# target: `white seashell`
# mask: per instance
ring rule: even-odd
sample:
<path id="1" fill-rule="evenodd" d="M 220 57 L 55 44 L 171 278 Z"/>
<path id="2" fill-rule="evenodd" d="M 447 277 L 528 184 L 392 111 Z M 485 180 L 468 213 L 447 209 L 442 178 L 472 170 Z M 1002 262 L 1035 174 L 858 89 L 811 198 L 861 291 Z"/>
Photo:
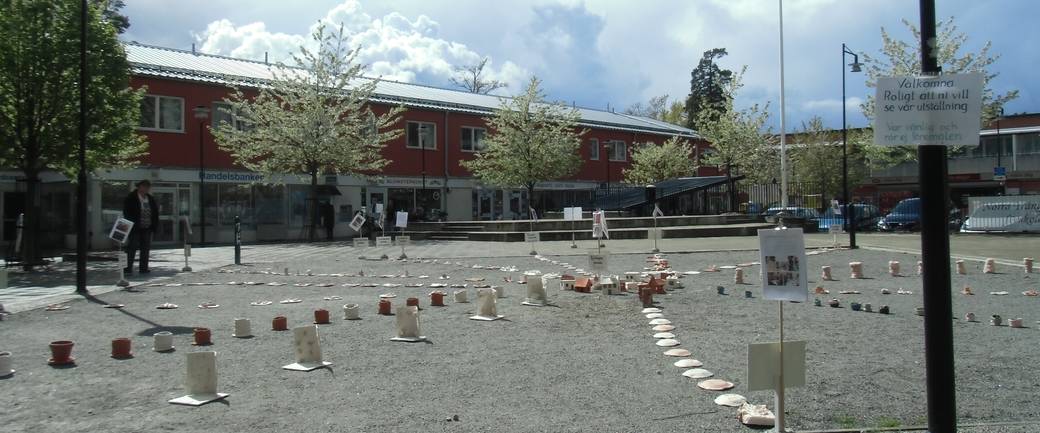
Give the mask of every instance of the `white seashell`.
<path id="1" fill-rule="evenodd" d="M 671 349 L 662 353 L 667 356 L 680 357 L 687 357 L 691 355 L 691 351 L 684 349 Z"/>
<path id="2" fill-rule="evenodd" d="M 655 319 L 664 317 L 665 316 L 661 313 L 650 313 L 645 315 L 645 317 L 648 319 Z"/>
<path id="3" fill-rule="evenodd" d="M 653 327 L 652 330 L 658 332 L 666 332 L 671 331 L 675 329 L 675 326 L 667 324 L 663 324 L 665 325 L 658 325 Z"/>
<path id="4" fill-rule="evenodd" d="M 645 308 L 640 312 L 645 314 L 654 313 L 660 313 L 663 311 L 661 310 L 662 309 L 650 307 L 652 308 Z"/>
<path id="5" fill-rule="evenodd" d="M 723 406 L 734 407 L 738 407 L 747 401 L 746 398 L 738 394 L 724 394 L 717 397 L 714 401 L 717 405 Z"/>
<path id="6" fill-rule="evenodd" d="M 701 367 L 703 364 L 699 360 L 693 359 L 683 359 L 676 361 L 673 365 L 680 368 L 692 368 Z"/>
<path id="7" fill-rule="evenodd" d="M 730 389 L 734 387 L 733 383 L 724 380 L 718 379 L 709 379 L 698 383 L 697 386 L 701 388 L 706 390 L 721 391 Z"/>
<path id="8" fill-rule="evenodd" d="M 658 319 L 654 319 L 649 322 L 650 325 L 670 325 L 672 322 L 667 319 L 661 318 L 656 318 Z"/>
<path id="9" fill-rule="evenodd" d="M 673 333 L 669 332 L 661 332 L 653 335 L 653 338 L 660 339 L 672 339 L 676 336 Z"/>
<path id="10" fill-rule="evenodd" d="M 688 378 L 695 379 L 701 379 L 711 377 L 715 374 L 705 369 L 699 368 L 693 368 L 682 373 L 682 375 Z"/>
<path id="11" fill-rule="evenodd" d="M 655 344 L 662 347 L 672 347 L 680 345 L 680 341 L 673 339 L 661 339 L 655 342 Z"/>

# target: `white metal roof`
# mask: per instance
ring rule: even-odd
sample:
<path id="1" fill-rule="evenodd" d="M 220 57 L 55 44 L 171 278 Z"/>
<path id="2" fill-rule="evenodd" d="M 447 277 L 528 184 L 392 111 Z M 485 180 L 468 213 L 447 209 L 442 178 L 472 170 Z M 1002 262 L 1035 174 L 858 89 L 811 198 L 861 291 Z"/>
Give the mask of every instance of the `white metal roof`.
<path id="1" fill-rule="evenodd" d="M 124 46 L 134 75 L 192 81 L 232 86 L 254 87 L 262 85 L 273 77 L 272 70 L 274 64 L 147 45 L 128 41 Z M 500 106 L 507 97 L 469 93 L 461 91 L 387 80 L 379 80 L 374 98 L 378 102 L 401 104 L 409 107 L 433 109 L 487 115 Z M 700 137 L 693 130 L 653 119 L 601 110 L 577 107 L 583 126 L 635 132 L 692 137 Z"/>

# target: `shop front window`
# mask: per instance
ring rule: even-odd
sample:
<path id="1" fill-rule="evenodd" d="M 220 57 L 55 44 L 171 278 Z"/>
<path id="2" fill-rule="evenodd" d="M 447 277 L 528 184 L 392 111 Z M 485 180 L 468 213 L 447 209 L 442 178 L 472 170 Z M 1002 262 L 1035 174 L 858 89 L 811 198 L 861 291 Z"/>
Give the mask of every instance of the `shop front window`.
<path id="1" fill-rule="evenodd" d="M 101 203 L 103 227 L 110 227 L 114 224 L 116 220 L 122 216 L 123 206 L 124 201 L 130 191 L 130 182 L 122 181 L 113 182 L 108 181 L 100 183 L 101 191 Z"/>
<path id="2" fill-rule="evenodd" d="M 285 223 L 284 200 L 284 193 L 285 187 L 281 185 L 267 186 L 269 185 L 259 185 L 254 187 L 255 213 L 256 223 L 266 225 L 280 225 Z"/>
<path id="3" fill-rule="evenodd" d="M 220 186 L 219 198 L 220 202 L 219 213 L 220 226 L 233 227 L 235 223 L 235 217 L 239 216 L 243 227 L 254 227 L 253 208 L 251 196 L 250 185 L 225 184 Z"/>

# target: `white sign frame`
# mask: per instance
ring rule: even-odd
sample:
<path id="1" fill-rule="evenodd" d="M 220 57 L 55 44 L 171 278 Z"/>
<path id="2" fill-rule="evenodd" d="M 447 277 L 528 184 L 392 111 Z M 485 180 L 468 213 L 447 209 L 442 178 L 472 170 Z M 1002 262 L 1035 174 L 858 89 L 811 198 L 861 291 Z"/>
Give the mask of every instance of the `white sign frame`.
<path id="1" fill-rule="evenodd" d="M 532 243 L 541 241 L 540 240 L 540 232 L 535 231 L 533 232 L 525 232 L 525 242 L 530 242 Z"/>
<path id="2" fill-rule="evenodd" d="M 124 218 L 118 218 L 114 223 L 108 237 L 113 240 L 121 244 L 125 244 L 134 226 L 133 222 Z"/>
<path id="3" fill-rule="evenodd" d="M 395 215 L 395 226 L 401 228 L 406 228 L 408 225 L 408 212 L 402 211 L 397 211 Z"/>
<path id="4" fill-rule="evenodd" d="M 609 270 L 609 265 L 610 253 L 606 250 L 588 250 L 589 265 L 589 269 L 594 273 L 598 275 L 606 274 Z"/>
<path id="5" fill-rule="evenodd" d="M 748 345 L 748 371 L 747 386 L 749 391 L 772 391 L 777 389 L 778 379 L 780 372 L 780 342 L 754 343 Z M 806 341 L 783 341 L 783 377 L 784 387 L 788 388 L 804 386 L 806 381 Z"/>
<path id="6" fill-rule="evenodd" d="M 361 229 L 367 219 L 365 217 L 362 212 L 358 212 L 353 218 L 348 226 L 356 232 L 360 232 Z"/>
<path id="7" fill-rule="evenodd" d="M 369 239 L 364 237 L 358 237 L 353 239 L 353 247 L 358 248 L 363 248 L 368 247 L 370 246 Z"/>
<path id="8" fill-rule="evenodd" d="M 408 235 L 398 235 L 395 239 L 395 243 L 399 246 L 406 246 L 410 245 L 410 236 Z"/>
<path id="9" fill-rule="evenodd" d="M 788 228 L 784 229 L 763 229 L 758 231 L 760 246 L 761 279 L 763 290 L 763 297 L 769 300 L 806 302 L 808 298 L 807 263 L 805 251 L 804 234 L 802 228 Z"/>
<path id="10" fill-rule="evenodd" d="M 955 146 L 978 146 L 981 123 L 981 105 L 984 79 L 981 73 L 947 74 L 935 76 L 916 76 L 882 77 L 877 80 L 875 99 L 874 143 L 881 146 L 911 146 L 932 145 Z"/>
<path id="11" fill-rule="evenodd" d="M 391 246 L 393 245 L 393 241 L 391 236 L 379 236 L 377 237 L 376 238 L 376 246 L 379 247 L 386 247 Z"/>

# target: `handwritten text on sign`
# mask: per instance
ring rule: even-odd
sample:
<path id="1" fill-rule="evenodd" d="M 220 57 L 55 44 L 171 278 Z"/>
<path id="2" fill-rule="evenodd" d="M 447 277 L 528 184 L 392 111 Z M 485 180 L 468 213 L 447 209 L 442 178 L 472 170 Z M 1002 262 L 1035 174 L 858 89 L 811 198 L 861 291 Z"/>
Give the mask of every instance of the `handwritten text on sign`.
<path id="1" fill-rule="evenodd" d="M 874 139 L 876 144 L 886 146 L 916 145 L 975 146 L 979 145 L 979 134 L 981 118 L 981 99 L 983 80 L 982 74 L 972 73 L 968 74 L 950 74 L 933 77 L 887 77 L 878 79 L 875 103 Z"/>

